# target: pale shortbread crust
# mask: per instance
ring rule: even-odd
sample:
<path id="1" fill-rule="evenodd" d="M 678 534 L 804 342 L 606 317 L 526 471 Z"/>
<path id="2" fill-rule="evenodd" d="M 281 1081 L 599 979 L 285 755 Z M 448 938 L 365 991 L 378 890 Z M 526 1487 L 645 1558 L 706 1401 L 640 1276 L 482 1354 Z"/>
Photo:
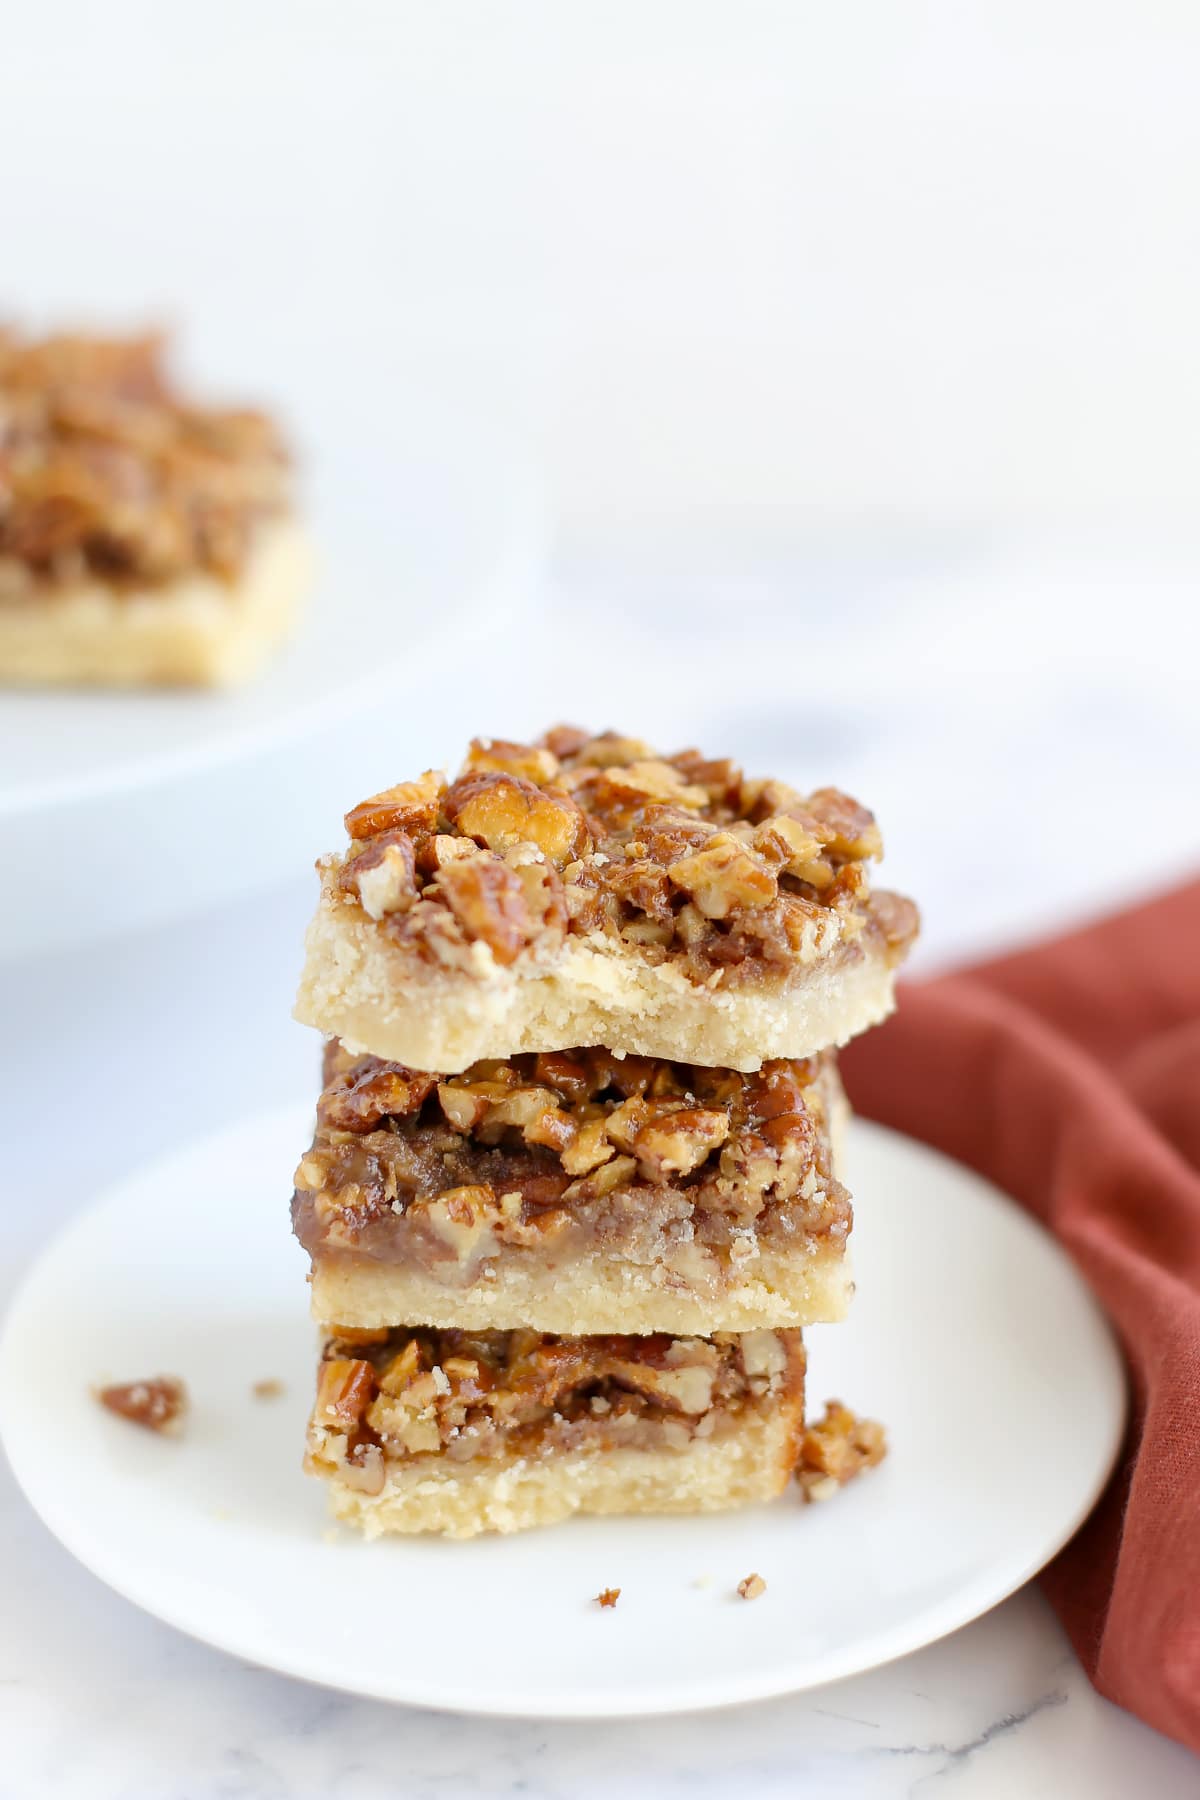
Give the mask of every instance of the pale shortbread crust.
<path id="1" fill-rule="evenodd" d="M 18 685 L 217 686 L 243 681 L 287 634 L 310 574 L 311 554 L 307 537 L 293 520 L 264 525 L 241 577 L 231 586 L 206 573 L 191 575 L 160 589 L 119 591 L 93 579 L 63 591 L 0 601 L 0 682 Z"/>
<path id="2" fill-rule="evenodd" d="M 332 1512 L 371 1538 L 387 1533 L 437 1532 L 457 1539 L 489 1532 L 507 1533 L 561 1521 L 575 1514 L 651 1513 L 680 1514 L 716 1511 L 771 1500 L 784 1491 L 795 1465 L 803 1419 L 802 1395 L 783 1403 L 771 1402 L 749 1409 L 718 1438 L 697 1438 L 681 1449 L 570 1450 L 543 1457 L 511 1456 L 458 1464 L 435 1456 L 388 1464 L 385 1487 L 376 1497 L 354 1489 L 335 1474 L 328 1476 Z"/>
<path id="3" fill-rule="evenodd" d="M 801 1240 L 786 1249 L 755 1249 L 746 1264 L 733 1266 L 726 1285 L 706 1276 L 702 1252 L 689 1265 L 686 1285 L 668 1266 L 628 1262 L 616 1250 L 572 1257 L 557 1271 L 551 1259 L 534 1262 L 520 1252 L 506 1252 L 488 1266 L 489 1274 L 466 1287 L 446 1286 L 420 1269 L 347 1256 L 318 1258 L 312 1274 L 312 1313 L 318 1322 L 363 1330 L 404 1324 L 473 1330 L 526 1328 L 569 1335 L 613 1333 L 695 1335 L 798 1327 L 844 1319 L 854 1288 L 848 1256 L 841 1242 Z"/>
<path id="4" fill-rule="evenodd" d="M 668 961 L 652 965 L 638 949 L 601 935 L 566 941 L 551 965 L 500 967 L 483 944 L 474 944 L 475 969 L 458 971 L 433 967 L 393 941 L 356 906 L 337 901 L 326 886 L 308 933 L 296 1018 L 360 1050 L 422 1070 L 456 1074 L 480 1059 L 603 1044 L 614 1050 L 750 1072 L 771 1058 L 802 1058 L 847 1041 L 893 1011 L 895 972 L 881 943 L 843 946 L 832 917 L 827 942 L 785 979 L 734 986 L 697 986 Z"/>

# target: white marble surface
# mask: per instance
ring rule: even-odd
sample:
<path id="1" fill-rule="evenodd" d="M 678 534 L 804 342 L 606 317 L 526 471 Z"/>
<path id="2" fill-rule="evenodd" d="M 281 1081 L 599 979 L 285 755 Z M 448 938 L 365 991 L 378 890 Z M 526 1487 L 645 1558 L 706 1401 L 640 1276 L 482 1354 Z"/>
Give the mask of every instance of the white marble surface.
<path id="1" fill-rule="evenodd" d="M 715 553 L 700 565 L 648 554 L 568 565 L 556 597 L 602 609 L 612 628 L 610 653 L 580 658 L 572 634 L 552 627 L 484 671 L 456 678 L 449 741 L 480 719 L 502 730 L 560 713 L 620 722 L 666 709 L 665 734 L 737 746 L 748 761 L 861 787 L 889 825 L 892 876 L 927 900 L 926 965 L 1102 907 L 1135 876 L 1149 887 L 1200 859 L 1192 786 L 1199 748 L 1191 694 L 1192 563 L 1122 548 L 1005 552 L 965 545 L 880 560 L 771 556 L 749 567 Z M 1031 1588 L 954 1637 L 890 1667 L 808 1695 L 705 1716 L 617 1725 L 457 1720 L 326 1694 L 221 1657 L 133 1610 L 73 1563 L 30 1513 L 0 1464 L 0 1796 L 103 1800 L 416 1796 L 787 1795 L 1033 1797 L 1120 1800 L 1141 1790 L 1172 1800 L 1200 1792 L 1200 1763 L 1094 1695 L 1037 1590 Z M 0 1214 L 0 1306 L 40 1244 L 100 1185 L 189 1136 L 309 1089 L 316 1046 L 287 1016 L 311 885 L 300 877 L 286 889 L 190 923 L 0 971 L 0 1099 L 4 1112 L 5 1201 Z M 398 1613 L 397 1653 L 419 1653 Z M 286 1231 L 284 1170 L 275 1203 Z"/>

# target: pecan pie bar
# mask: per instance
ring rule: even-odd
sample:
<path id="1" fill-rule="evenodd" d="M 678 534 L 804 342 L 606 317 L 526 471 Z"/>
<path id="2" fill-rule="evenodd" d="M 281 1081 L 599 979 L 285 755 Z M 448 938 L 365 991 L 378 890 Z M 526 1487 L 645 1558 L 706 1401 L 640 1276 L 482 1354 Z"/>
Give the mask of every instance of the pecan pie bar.
<path id="1" fill-rule="evenodd" d="M 178 395 L 164 372 L 161 339 L 64 336 L 29 341 L 0 329 L 0 681 L 18 684 L 219 684 L 241 678 L 285 635 L 307 575 L 308 549 L 290 507 L 288 458 L 272 423 L 259 413 L 198 407 Z"/>
<path id="2" fill-rule="evenodd" d="M 562 727 L 532 745 L 476 739 L 455 781 L 431 772 L 375 795 L 348 813 L 349 849 L 322 861 L 322 896 L 310 932 L 296 1017 L 346 1041 L 417 1068 L 453 1073 L 485 1058 L 599 1042 L 644 1055 L 750 1071 L 770 1058 L 801 1058 L 842 1042 L 884 1017 L 892 1008 L 894 972 L 916 936 L 917 915 L 910 901 L 868 888 L 867 865 L 882 849 L 872 814 L 833 788 L 805 795 L 779 781 L 745 778 L 735 763 L 689 751 L 661 758 L 638 740 Z"/>
<path id="3" fill-rule="evenodd" d="M 553 1337 L 524 1330 L 482 1333 L 398 1329 L 364 1333 L 335 1329 L 325 1342 L 307 1441 L 306 1469 L 328 1480 L 333 1512 L 371 1535 L 426 1532 L 464 1538 L 486 1531 L 509 1532 L 558 1521 L 576 1513 L 685 1513 L 711 1511 L 774 1498 L 787 1487 L 803 1435 L 804 1355 L 799 1333 L 761 1330 L 738 1336 Z"/>
<path id="4" fill-rule="evenodd" d="M 297 1169 L 292 1221 L 313 1262 L 313 1309 L 318 1320 L 369 1328 L 397 1322 L 482 1329 L 526 1326 L 547 1332 L 697 1332 L 800 1325 L 842 1317 L 852 1290 L 845 1245 L 851 1221 L 850 1197 L 834 1176 L 834 1144 L 844 1102 L 832 1053 L 741 1074 L 592 1049 L 519 1056 L 441 1078 L 369 1056 L 354 1057 L 335 1041 L 329 1045 L 315 1140 Z"/>

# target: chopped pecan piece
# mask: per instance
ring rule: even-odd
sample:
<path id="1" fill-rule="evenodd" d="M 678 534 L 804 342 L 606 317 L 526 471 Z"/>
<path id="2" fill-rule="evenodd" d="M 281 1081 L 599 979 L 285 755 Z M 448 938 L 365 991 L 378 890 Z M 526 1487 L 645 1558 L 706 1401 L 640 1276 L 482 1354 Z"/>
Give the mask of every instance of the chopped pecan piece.
<path id="1" fill-rule="evenodd" d="M 605 1609 L 615 1608 L 621 1593 L 620 1587 L 609 1587 L 601 1590 L 595 1597 L 596 1602 L 600 1608 Z"/>
<path id="2" fill-rule="evenodd" d="M 832 872 L 819 863 L 823 847 L 821 840 L 798 821 L 785 815 L 775 815 L 756 827 L 753 843 L 768 862 L 801 879 L 816 879 L 814 885 L 822 885 Z"/>
<path id="3" fill-rule="evenodd" d="M 636 1132 L 632 1147 L 642 1173 L 649 1181 L 663 1181 L 673 1176 L 686 1175 L 705 1161 L 712 1150 L 723 1143 L 729 1134 L 730 1122 L 727 1112 L 696 1108 L 682 1108 L 649 1120 Z"/>
<path id="4" fill-rule="evenodd" d="M 356 890 L 367 915 L 378 920 L 389 914 L 407 910 L 418 898 L 414 846 L 406 833 L 396 830 L 372 841 L 360 855 L 347 862 L 342 885 Z"/>
<path id="5" fill-rule="evenodd" d="M 476 853 L 477 847 L 472 839 L 445 833 L 435 833 L 425 839 L 416 855 L 416 867 L 423 876 L 432 877 L 449 863 L 471 857 Z"/>
<path id="6" fill-rule="evenodd" d="M 501 965 L 511 963 L 535 935 L 536 926 L 530 915 L 523 885 L 518 875 L 492 853 L 484 851 L 464 860 L 451 862 L 440 871 L 435 887 L 469 938 L 484 943 Z"/>
<path id="7" fill-rule="evenodd" d="M 702 786 L 706 791 L 712 804 L 734 809 L 739 805 L 743 778 L 741 767 L 731 758 L 709 759 L 693 748 L 674 754 L 667 760 L 678 770 L 687 783 Z"/>
<path id="8" fill-rule="evenodd" d="M 613 1157 L 614 1151 L 607 1134 L 605 1117 L 597 1117 L 582 1124 L 573 1142 L 564 1147 L 561 1156 L 562 1164 L 567 1173 L 574 1176 L 585 1176 Z"/>
<path id="9" fill-rule="evenodd" d="M 366 1360 L 335 1357 L 322 1362 L 320 1366 L 315 1417 L 319 1424 L 350 1435 L 358 1428 L 375 1392 L 376 1373 L 372 1363 Z"/>
<path id="10" fill-rule="evenodd" d="M 547 730 L 540 741 L 559 759 L 576 755 L 590 740 L 590 734 L 582 728 L 565 724 L 561 724 Z"/>
<path id="11" fill-rule="evenodd" d="M 437 818 L 441 796 L 445 788 L 445 776 L 436 771 L 426 771 L 419 779 L 400 783 L 368 798 L 345 815 L 345 825 L 350 838 L 362 840 L 381 832 L 397 829 L 412 832 L 432 829 Z"/>
<path id="12" fill-rule="evenodd" d="M 697 809 L 709 804 L 708 790 L 701 786 L 687 784 L 678 770 L 669 763 L 651 758 L 645 758 L 611 766 L 603 770 L 604 783 L 615 795 L 640 801 L 656 801 Z"/>
<path id="13" fill-rule="evenodd" d="M 722 920 L 737 908 L 752 908 L 769 905 L 777 895 L 777 883 L 774 874 L 736 838 L 727 833 L 717 833 L 701 849 L 672 863 L 667 872 L 674 886 L 690 895 L 696 907 L 707 919 Z"/>
<path id="14" fill-rule="evenodd" d="M 485 1248 L 494 1226 L 503 1215 L 494 1190 L 489 1185 L 479 1184 L 448 1188 L 434 1196 L 415 1200 L 409 1210 L 413 1219 L 423 1219 L 459 1261 L 468 1261 Z"/>
<path id="15" fill-rule="evenodd" d="M 369 1131 L 387 1117 L 401 1118 L 416 1113 L 437 1084 L 436 1076 L 368 1056 L 329 1081 L 318 1103 L 318 1120 L 326 1129 L 356 1132 Z"/>
<path id="16" fill-rule="evenodd" d="M 596 1199 L 614 1191 L 628 1182 L 637 1169 L 637 1161 L 631 1156 L 618 1155 L 570 1184 L 564 1191 L 562 1197 L 564 1202 L 580 1199 Z M 568 1159 L 564 1156 L 564 1165 Z"/>
<path id="17" fill-rule="evenodd" d="M 446 793 L 443 804 L 447 816 L 463 834 L 497 853 L 531 843 L 559 867 L 584 853 L 591 843 L 583 817 L 571 797 L 564 790 L 542 788 L 525 778 L 498 772 L 473 772 L 459 778 Z"/>
<path id="18" fill-rule="evenodd" d="M 385 1462 L 382 1450 L 375 1442 L 364 1441 L 352 1447 L 341 1466 L 342 1479 L 347 1485 L 373 1498 L 383 1492 L 386 1480 Z"/>
<path id="19" fill-rule="evenodd" d="M 740 1597 L 746 1600 L 753 1600 L 765 1593 L 767 1584 L 760 1574 L 755 1572 L 742 1579 L 737 1585 L 737 1592 Z"/>
<path id="20" fill-rule="evenodd" d="M 760 1329 L 741 1334 L 739 1346 L 744 1372 L 749 1380 L 762 1379 L 768 1382 L 783 1374 L 786 1367 L 786 1354 L 783 1343 L 778 1332 Z"/>
<path id="21" fill-rule="evenodd" d="M 876 821 L 870 811 L 838 789 L 826 788 L 815 791 L 807 798 L 806 806 L 820 822 L 830 849 L 838 860 L 880 858 L 883 852 L 882 840 Z"/>
<path id="22" fill-rule="evenodd" d="M 559 772 L 559 759 L 551 748 L 521 744 L 510 741 L 477 738 L 471 741 L 464 763 L 464 771 L 500 772 L 518 776 L 534 783 L 546 783 L 555 780 Z"/>
<path id="23" fill-rule="evenodd" d="M 449 1080 L 438 1085 L 439 1103 L 448 1122 L 457 1130 L 464 1133 L 470 1133 L 481 1124 L 489 1109 L 489 1098 L 487 1094 L 469 1085 L 461 1085 Z"/>
<path id="24" fill-rule="evenodd" d="M 627 1154 L 636 1154 L 636 1141 L 638 1134 L 652 1115 L 651 1105 L 644 1097 L 635 1093 L 623 1101 L 608 1114 L 605 1122 L 606 1136 L 619 1149 Z"/>
<path id="25" fill-rule="evenodd" d="M 595 737 L 584 736 L 584 741 L 569 751 L 551 741 L 551 733 L 546 740 L 562 760 L 571 755 L 583 767 L 605 768 L 610 765 L 620 767 L 652 757 L 650 747 L 642 740 L 607 731 Z"/>
<path id="26" fill-rule="evenodd" d="M 558 1096 L 545 1088 L 530 1086 L 520 1088 L 489 1104 L 486 1121 L 488 1127 L 511 1126 L 519 1129 L 526 1143 L 539 1144 L 561 1151 L 574 1141 L 579 1128 L 558 1103 Z"/>
<path id="27" fill-rule="evenodd" d="M 160 1375 L 128 1383 L 106 1385 L 98 1391 L 97 1398 L 106 1409 L 136 1425 L 160 1434 L 177 1434 L 188 1406 L 187 1390 L 182 1380 L 174 1376 Z"/>
<path id="28" fill-rule="evenodd" d="M 668 1360 L 675 1351 L 674 1366 L 644 1358 L 625 1360 L 613 1358 L 608 1365 L 613 1378 L 668 1409 L 695 1416 L 703 1414 L 711 1407 L 716 1369 L 716 1360 L 709 1345 L 700 1340 L 677 1340 L 667 1353 Z"/>

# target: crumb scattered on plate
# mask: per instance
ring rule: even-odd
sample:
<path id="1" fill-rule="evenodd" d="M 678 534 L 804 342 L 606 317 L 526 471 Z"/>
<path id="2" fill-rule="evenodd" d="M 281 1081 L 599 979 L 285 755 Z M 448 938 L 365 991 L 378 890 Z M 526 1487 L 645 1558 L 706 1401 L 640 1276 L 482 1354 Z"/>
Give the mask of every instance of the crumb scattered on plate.
<path id="1" fill-rule="evenodd" d="M 738 1583 L 737 1588 L 738 1595 L 746 1600 L 756 1599 L 766 1591 L 766 1581 L 757 1573 L 752 1573 Z"/>
<path id="2" fill-rule="evenodd" d="M 273 1400 L 282 1396 L 285 1391 L 284 1383 L 276 1378 L 267 1378 L 253 1382 L 252 1391 L 253 1396 L 256 1400 L 265 1401 Z"/>
<path id="3" fill-rule="evenodd" d="M 597 1604 L 602 1608 L 615 1608 L 621 1592 L 620 1587 L 610 1587 L 602 1590 L 595 1597 Z"/>
<path id="4" fill-rule="evenodd" d="M 109 1411 L 143 1428 L 159 1434 L 178 1434 L 188 1407 L 188 1394 L 184 1382 L 176 1376 L 161 1375 L 127 1383 L 106 1385 L 97 1391 L 96 1398 Z"/>
<path id="5" fill-rule="evenodd" d="M 830 1400 L 826 1405 L 823 1417 L 805 1429 L 795 1475 L 806 1501 L 822 1501 L 830 1498 L 865 1470 L 878 1465 L 887 1454 L 887 1440 L 884 1427 L 876 1421 L 860 1417 L 838 1400 Z"/>

